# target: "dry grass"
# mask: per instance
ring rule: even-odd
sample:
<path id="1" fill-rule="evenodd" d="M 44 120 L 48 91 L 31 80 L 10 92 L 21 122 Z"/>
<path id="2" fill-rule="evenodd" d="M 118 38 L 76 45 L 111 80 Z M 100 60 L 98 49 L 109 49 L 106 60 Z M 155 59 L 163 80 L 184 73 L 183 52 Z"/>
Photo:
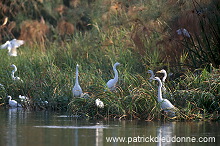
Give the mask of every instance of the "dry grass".
<path id="1" fill-rule="evenodd" d="M 72 35 L 74 32 L 74 25 L 64 20 L 60 20 L 62 21 L 59 21 L 57 26 L 57 30 L 60 36 L 61 34 L 61 36 L 68 35 Z"/>
<path id="2" fill-rule="evenodd" d="M 34 20 L 28 20 L 23 22 L 21 26 L 21 31 L 19 39 L 25 40 L 27 42 L 31 45 L 33 45 L 35 43 L 39 44 L 41 49 L 44 50 L 44 44 L 46 40 L 46 36 L 49 31 L 49 29 L 48 27 L 43 20 L 43 18 L 41 22 Z"/>

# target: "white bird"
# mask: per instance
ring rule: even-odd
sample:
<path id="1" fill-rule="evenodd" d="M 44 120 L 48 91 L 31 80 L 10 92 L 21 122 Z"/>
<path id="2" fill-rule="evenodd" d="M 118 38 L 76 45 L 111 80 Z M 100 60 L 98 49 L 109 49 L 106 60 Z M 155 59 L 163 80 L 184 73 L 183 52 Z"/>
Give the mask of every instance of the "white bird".
<path id="1" fill-rule="evenodd" d="M 173 111 L 175 108 L 172 104 L 168 99 L 163 99 L 162 96 L 162 92 L 161 87 L 162 89 L 162 83 L 159 77 L 155 77 L 154 80 L 157 80 L 159 84 L 158 89 L 158 102 L 160 103 L 161 109 L 162 109 L 166 112 L 174 113 L 174 111 Z"/>
<path id="2" fill-rule="evenodd" d="M 116 62 L 113 67 L 114 74 L 115 74 L 114 78 L 109 80 L 107 83 L 107 87 L 112 91 L 114 91 L 117 83 L 118 81 L 118 72 L 116 68 L 119 64 L 120 66 L 120 63 Z"/>
<path id="3" fill-rule="evenodd" d="M 166 70 L 162 69 L 162 70 L 156 72 L 156 73 L 160 73 L 164 74 L 164 75 L 162 79 L 162 91 L 165 92 L 166 92 L 165 81 L 167 77 L 167 73 Z"/>
<path id="4" fill-rule="evenodd" d="M 151 70 L 149 70 L 146 72 L 151 74 L 151 77 L 149 79 L 151 82 L 153 80 L 155 76 L 153 71 Z"/>
<path id="5" fill-rule="evenodd" d="M 17 69 L 16 65 L 12 64 L 11 67 L 15 68 L 14 69 L 11 74 L 13 80 L 18 81 L 19 79 L 22 83 L 24 81 L 19 78 L 21 77 L 14 76 L 14 75 L 17 70 Z"/>
<path id="6" fill-rule="evenodd" d="M 22 107 L 21 104 L 17 103 L 17 101 L 11 99 L 13 98 L 10 96 L 8 96 L 9 100 L 9 106 L 13 108 Z"/>
<path id="7" fill-rule="evenodd" d="M 17 56 L 17 48 L 24 44 L 24 42 L 25 41 L 21 40 L 14 39 L 10 41 L 6 41 L 6 43 L 0 46 L 1 49 L 6 49 L 7 47 L 9 55 L 10 56 Z"/>
<path id="8" fill-rule="evenodd" d="M 76 71 L 75 84 L 72 90 L 73 96 L 76 97 L 81 97 L 82 93 L 82 90 L 79 84 L 78 79 L 78 69 L 79 65 L 77 63 L 76 67 Z"/>
<path id="9" fill-rule="evenodd" d="M 21 100 L 21 105 L 22 103 L 23 107 L 26 107 L 30 105 L 30 99 L 26 96 L 19 95 L 19 99 Z"/>
<path id="10" fill-rule="evenodd" d="M 95 103 L 98 108 L 104 108 L 104 104 L 99 98 L 95 100 Z"/>
<path id="11" fill-rule="evenodd" d="M 25 96 L 19 95 L 19 97 L 22 103 L 23 102 L 28 102 L 29 100 L 29 98 Z"/>

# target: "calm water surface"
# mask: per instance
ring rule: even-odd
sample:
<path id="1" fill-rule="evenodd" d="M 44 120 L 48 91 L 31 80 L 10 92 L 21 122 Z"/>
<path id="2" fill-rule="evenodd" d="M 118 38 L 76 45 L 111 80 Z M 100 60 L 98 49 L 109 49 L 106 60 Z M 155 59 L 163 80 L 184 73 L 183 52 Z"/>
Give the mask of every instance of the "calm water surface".
<path id="1" fill-rule="evenodd" d="M 78 146 L 105 146 L 141 145 L 157 146 L 182 145 L 195 146 L 208 145 L 220 145 L 220 122 L 158 122 L 132 121 L 121 121 L 117 120 L 103 121 L 80 120 L 74 117 L 71 117 L 64 114 L 49 112 L 45 111 L 37 112 L 14 109 L 0 109 L 0 146 Z M 200 137 L 200 140 L 211 141 L 215 140 L 215 142 L 178 142 L 184 139 L 182 137 L 187 137 L 193 139 L 193 136 L 197 141 Z M 121 140 L 121 142 L 108 142 L 108 140 Z M 170 142 L 176 140 L 177 142 Z"/>

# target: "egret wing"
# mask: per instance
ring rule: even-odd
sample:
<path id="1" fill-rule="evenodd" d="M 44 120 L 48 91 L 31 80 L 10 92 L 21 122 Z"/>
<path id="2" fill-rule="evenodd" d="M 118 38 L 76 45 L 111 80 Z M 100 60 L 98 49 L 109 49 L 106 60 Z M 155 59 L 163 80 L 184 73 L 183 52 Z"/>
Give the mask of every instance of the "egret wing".
<path id="1" fill-rule="evenodd" d="M 6 49 L 9 45 L 9 41 L 7 41 L 7 42 L 0 46 L 1 49 Z"/>
<path id="2" fill-rule="evenodd" d="M 19 40 L 13 39 L 11 42 L 12 48 L 17 48 L 22 45 L 23 45 L 25 41 L 21 40 Z"/>

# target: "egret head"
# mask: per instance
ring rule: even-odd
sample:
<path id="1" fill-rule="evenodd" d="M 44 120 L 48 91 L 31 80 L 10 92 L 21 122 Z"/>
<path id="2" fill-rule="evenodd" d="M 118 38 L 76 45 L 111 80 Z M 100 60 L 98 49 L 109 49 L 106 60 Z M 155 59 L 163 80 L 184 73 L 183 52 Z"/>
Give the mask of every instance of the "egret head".
<path id="1" fill-rule="evenodd" d="M 7 98 L 9 98 L 11 101 L 12 97 L 8 95 Z"/>
<path id="2" fill-rule="evenodd" d="M 167 77 L 167 73 L 166 70 L 162 69 L 162 70 L 156 72 L 156 73 L 160 73 L 164 74 L 164 78 L 163 76 L 162 80 L 164 83 Z"/>
<path id="3" fill-rule="evenodd" d="M 161 73 L 166 74 L 167 73 L 166 70 L 162 69 L 162 70 L 155 72 L 157 73 Z"/>
<path id="4" fill-rule="evenodd" d="M 152 70 L 148 70 L 147 73 L 153 74 L 153 71 Z"/>
<path id="5" fill-rule="evenodd" d="M 16 67 L 13 63 L 10 67 Z"/>
<path id="6" fill-rule="evenodd" d="M 79 66 L 79 64 L 76 65 L 76 70 L 78 70 Z"/>
<path id="7" fill-rule="evenodd" d="M 12 64 L 13 65 L 9 66 L 14 68 L 13 72 L 16 72 L 17 70 L 17 69 L 16 65 Z"/>
<path id="8" fill-rule="evenodd" d="M 154 74 L 152 70 L 149 70 L 146 72 L 151 74 L 151 78 L 150 76 L 149 80 L 152 81 L 154 77 Z"/>
<path id="9" fill-rule="evenodd" d="M 115 67 L 121 64 L 117 62 L 114 64 Z"/>

